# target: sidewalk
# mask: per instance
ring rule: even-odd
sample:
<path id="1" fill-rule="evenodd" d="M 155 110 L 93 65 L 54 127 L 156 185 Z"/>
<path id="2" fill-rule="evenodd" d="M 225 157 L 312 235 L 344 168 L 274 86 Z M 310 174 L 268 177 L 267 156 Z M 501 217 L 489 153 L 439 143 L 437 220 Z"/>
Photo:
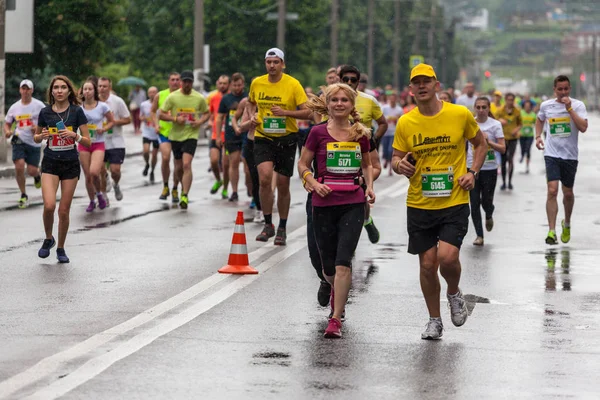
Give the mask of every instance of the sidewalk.
<path id="1" fill-rule="evenodd" d="M 126 158 L 134 157 L 142 155 L 142 135 L 135 135 L 133 125 L 129 124 L 130 125 L 124 126 L 123 135 L 125 139 L 126 151 Z M 15 169 L 12 160 L 12 147 L 9 143 L 7 151 L 7 161 L 4 163 L 0 163 L 0 178 L 7 177 L 15 177 Z M 198 142 L 198 147 L 203 146 L 208 146 L 208 140 L 204 138 L 200 138 Z"/>

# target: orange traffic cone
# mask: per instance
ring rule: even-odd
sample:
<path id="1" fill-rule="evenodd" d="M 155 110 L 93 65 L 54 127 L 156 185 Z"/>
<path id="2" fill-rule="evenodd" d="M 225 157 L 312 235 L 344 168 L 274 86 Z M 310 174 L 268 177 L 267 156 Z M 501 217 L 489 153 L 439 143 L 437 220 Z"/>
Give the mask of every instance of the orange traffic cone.
<path id="1" fill-rule="evenodd" d="M 244 223 L 243 211 L 238 211 L 229 257 L 227 265 L 217 271 L 220 273 L 237 274 L 258 274 L 258 271 L 250 266 L 248 256 Z"/>

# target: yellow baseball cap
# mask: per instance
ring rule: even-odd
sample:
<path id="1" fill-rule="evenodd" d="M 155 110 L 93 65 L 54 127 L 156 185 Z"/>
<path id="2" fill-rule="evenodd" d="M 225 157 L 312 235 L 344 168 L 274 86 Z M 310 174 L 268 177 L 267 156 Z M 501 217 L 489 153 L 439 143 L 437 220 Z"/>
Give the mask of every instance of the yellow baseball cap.
<path id="1" fill-rule="evenodd" d="M 412 81 L 413 78 L 418 76 L 422 76 L 431 77 L 437 79 L 435 72 L 432 66 L 431 66 L 427 64 L 421 63 L 414 67 L 411 71 L 410 80 Z"/>
<path id="2" fill-rule="evenodd" d="M 494 91 L 494 95 L 497 96 L 502 96 L 502 94 L 499 90 L 495 90 L 497 91 Z"/>

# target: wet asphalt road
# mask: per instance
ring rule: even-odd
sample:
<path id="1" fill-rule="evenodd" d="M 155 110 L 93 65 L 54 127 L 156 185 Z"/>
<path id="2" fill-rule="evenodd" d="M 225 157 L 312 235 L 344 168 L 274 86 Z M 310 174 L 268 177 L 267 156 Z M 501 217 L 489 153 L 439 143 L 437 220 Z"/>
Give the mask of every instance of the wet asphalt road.
<path id="1" fill-rule="evenodd" d="M 550 247 L 543 242 L 546 234 L 544 169 L 542 155 L 535 150 L 531 175 L 523 175 L 524 165 L 517 165 L 513 192 L 496 192 L 496 223 L 483 248 L 473 248 L 474 231 L 471 225 L 461 256 L 463 271 L 461 286 L 470 301 L 471 316 L 463 328 L 455 328 L 444 310 L 445 334 L 440 342 L 427 342 L 419 339 L 428 315 L 419 288 L 417 258 L 406 253 L 405 179 L 385 175 L 375 184 L 379 199 L 372 214 L 383 236 L 380 243 L 372 246 L 364 233 L 357 251 L 351 296 L 341 341 L 322 339 L 329 311 L 316 304 L 318 281 L 309 263 L 305 237 L 304 193 L 297 178 L 293 181 L 288 247 L 280 248 L 253 241 L 261 226 L 246 222 L 251 264 L 260 271 L 260 275 L 238 277 L 215 274 L 226 263 L 238 207 L 250 217 L 246 194 L 237 206 L 207 194 L 213 179 L 207 173 L 207 148 L 199 148 L 194 164 L 196 172 L 189 210 L 181 212 L 158 200 L 160 184 L 148 185 L 141 176 L 142 158 L 126 160 L 122 185 L 125 200 L 116 203 L 111 192 L 111 208 L 89 215 L 84 212 L 87 202 L 83 183 L 79 185 L 71 216 L 71 228 L 66 247 L 72 263 L 56 265 L 54 250 L 47 260 L 36 258 L 43 234 L 39 191 L 29 188 L 33 205 L 27 210 L 10 209 L 18 197 L 14 180 L 0 179 L 0 398 L 78 399 L 251 398 L 423 398 L 597 398 L 600 386 L 597 376 L 600 369 L 600 273 L 597 268 L 600 183 L 599 179 L 600 117 L 590 117 L 590 130 L 580 142 L 581 151 L 571 243 Z"/>

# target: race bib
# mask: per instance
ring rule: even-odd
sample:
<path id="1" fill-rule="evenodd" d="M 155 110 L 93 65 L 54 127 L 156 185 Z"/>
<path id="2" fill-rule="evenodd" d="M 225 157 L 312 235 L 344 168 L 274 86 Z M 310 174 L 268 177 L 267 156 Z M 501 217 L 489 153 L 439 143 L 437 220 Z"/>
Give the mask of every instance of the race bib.
<path id="1" fill-rule="evenodd" d="M 569 137 L 571 134 L 571 121 L 570 117 L 561 117 L 559 118 L 549 118 L 549 128 L 551 136 L 556 137 Z"/>
<path id="2" fill-rule="evenodd" d="M 229 127 L 233 127 L 233 121 L 235 117 L 236 110 L 230 110 L 229 113 L 228 121 L 228 125 Z"/>
<path id="3" fill-rule="evenodd" d="M 188 125 L 195 121 L 195 109 L 193 108 L 178 108 L 177 111 L 177 117 L 182 116 L 185 118 L 185 124 Z"/>
<path id="4" fill-rule="evenodd" d="M 299 130 L 306 130 L 310 128 L 310 125 L 308 120 L 298 120 L 297 123 Z"/>
<path id="5" fill-rule="evenodd" d="M 355 142 L 332 142 L 327 144 L 327 153 L 326 168 L 328 172 L 335 174 L 341 174 L 358 173 L 361 167 L 362 158 L 361 147 L 359 143 Z"/>
<path id="6" fill-rule="evenodd" d="M 58 133 L 58 129 L 55 127 L 49 127 L 48 130 L 51 136 L 49 142 L 49 147 L 54 151 L 63 151 L 70 150 L 74 149 L 75 145 L 75 138 L 61 138 Z M 67 129 L 72 131 L 72 127 L 68 125 Z"/>
<path id="7" fill-rule="evenodd" d="M 90 137 L 93 141 L 95 139 L 96 135 L 97 126 L 94 124 L 87 124 L 88 129 Z"/>
<path id="8" fill-rule="evenodd" d="M 111 135 L 113 134 L 113 130 L 111 127 L 109 130 L 105 131 L 106 134 Z M 104 121 L 103 122 L 103 127 L 105 128 L 108 124 L 108 122 Z"/>
<path id="9" fill-rule="evenodd" d="M 522 136 L 527 137 L 529 137 L 533 136 L 533 127 L 531 126 L 524 126 L 522 129 Z"/>
<path id="10" fill-rule="evenodd" d="M 489 162 L 497 160 L 496 159 L 495 151 L 493 149 L 489 148 L 486 154 L 485 162 Z"/>
<path id="11" fill-rule="evenodd" d="M 286 134 L 286 117 L 278 117 L 270 116 L 268 117 L 264 117 L 263 122 L 263 131 L 266 133 Z"/>
<path id="12" fill-rule="evenodd" d="M 422 170 L 426 171 L 421 173 L 422 183 L 422 193 L 424 197 L 448 197 L 452 194 L 454 178 L 453 168 L 451 165 L 446 167 L 426 167 Z"/>
<path id="13" fill-rule="evenodd" d="M 20 115 L 16 116 L 17 126 L 20 129 L 31 129 L 33 126 L 32 114 L 25 114 L 24 115 Z"/>

